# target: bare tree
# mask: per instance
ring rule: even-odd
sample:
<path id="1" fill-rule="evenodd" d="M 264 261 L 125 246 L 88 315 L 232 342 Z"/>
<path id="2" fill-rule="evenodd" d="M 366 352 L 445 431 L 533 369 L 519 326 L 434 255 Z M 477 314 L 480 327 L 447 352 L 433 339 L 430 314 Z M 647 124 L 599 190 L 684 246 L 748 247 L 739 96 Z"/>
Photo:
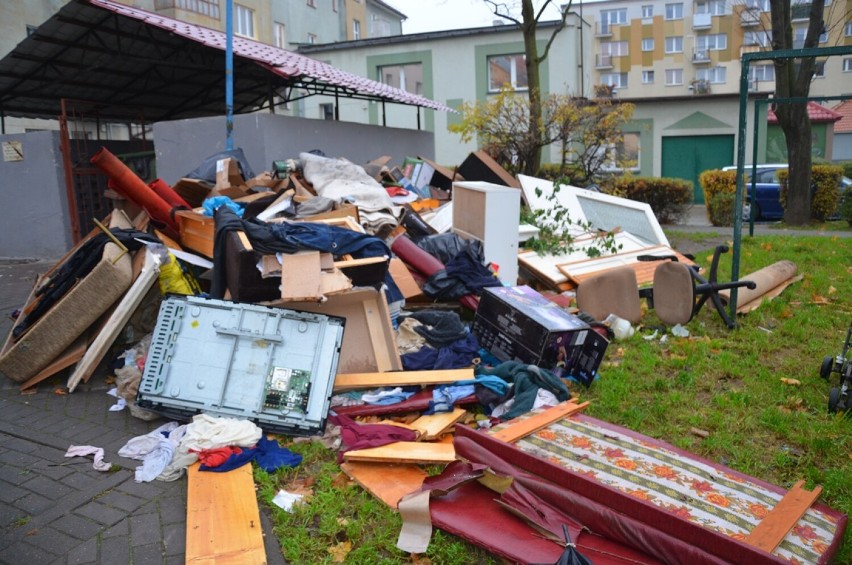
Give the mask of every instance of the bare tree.
<path id="1" fill-rule="evenodd" d="M 533 0 L 520 0 L 521 15 L 519 19 L 514 15 L 517 3 L 501 2 L 494 0 L 485 0 L 495 15 L 518 25 L 522 32 L 525 49 L 525 61 L 528 83 L 529 113 L 529 132 L 542 132 L 542 110 L 539 65 L 545 61 L 555 38 L 566 26 L 566 21 L 571 5 L 570 1 L 560 7 L 551 0 L 544 0 L 536 11 Z M 537 28 L 547 8 L 551 5 L 559 9 L 561 17 L 559 24 L 555 27 L 546 44 L 543 52 L 539 54 L 536 39 Z M 535 175 L 540 167 L 541 157 L 541 144 L 533 158 L 527 165 L 526 174 Z"/>
<path id="2" fill-rule="evenodd" d="M 805 102 L 775 104 L 773 109 L 785 136 L 789 168 L 788 184 L 784 220 L 788 225 L 803 225 L 809 223 L 811 215 L 811 183 L 812 149 L 811 125 Z M 813 56 L 799 59 L 784 59 L 775 61 L 776 98 L 803 98 L 809 95 L 811 82 L 816 70 L 816 63 Z M 770 9 L 773 50 L 785 50 L 794 48 L 791 0 L 770 0 Z M 808 15 L 809 22 L 803 48 L 817 48 L 820 36 L 824 31 L 824 12 L 825 0 L 811 0 Z"/>

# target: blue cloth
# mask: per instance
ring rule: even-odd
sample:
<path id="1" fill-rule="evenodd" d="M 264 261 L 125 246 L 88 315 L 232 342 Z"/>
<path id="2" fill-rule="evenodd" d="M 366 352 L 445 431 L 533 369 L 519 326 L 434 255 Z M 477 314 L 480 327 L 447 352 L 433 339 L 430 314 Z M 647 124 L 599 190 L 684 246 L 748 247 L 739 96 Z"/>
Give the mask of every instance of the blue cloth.
<path id="1" fill-rule="evenodd" d="M 240 467 L 252 461 L 256 461 L 260 468 L 269 473 L 283 467 L 294 467 L 300 464 L 302 460 L 302 456 L 280 446 L 277 441 L 262 436 L 255 448 L 245 449 L 242 453 L 231 455 L 222 465 L 215 467 L 200 466 L 200 471 L 226 472 Z"/>
<path id="2" fill-rule="evenodd" d="M 392 394 L 384 394 L 377 398 L 374 398 L 375 395 L 363 394 L 361 398 L 365 403 L 372 405 L 389 405 L 401 402 L 412 396 L 417 391 L 411 390 L 406 390 L 406 388 L 402 388 L 399 392 Z"/>
<path id="3" fill-rule="evenodd" d="M 509 411 L 502 418 L 509 420 L 532 410 L 538 390 L 543 388 L 553 393 L 560 402 L 568 400 L 571 396 L 565 384 L 556 376 L 548 370 L 535 366 L 513 361 L 507 361 L 494 368 L 476 367 L 474 376 L 485 375 L 494 375 L 514 384 L 512 394 L 515 401 Z"/>
<path id="4" fill-rule="evenodd" d="M 214 214 L 215 210 L 221 206 L 226 206 L 234 212 L 238 216 L 242 217 L 245 209 L 245 204 L 234 202 L 231 198 L 223 196 L 215 196 L 204 200 L 202 204 L 204 215 L 212 217 Z"/>
<path id="5" fill-rule="evenodd" d="M 460 385 L 481 385 L 491 390 L 501 397 L 509 391 L 510 385 L 503 379 L 495 375 L 479 374 L 474 377 L 476 378 L 470 380 L 458 381 L 453 384 Z"/>
<path id="6" fill-rule="evenodd" d="M 429 415 L 437 413 L 452 411 L 455 402 L 470 395 L 474 394 L 474 385 L 442 385 L 433 389 L 433 398 L 430 402 L 427 410 L 422 413 L 425 415 Z"/>
<path id="7" fill-rule="evenodd" d="M 479 343 L 473 334 L 467 333 L 463 338 L 438 349 L 426 346 L 415 352 L 405 354 L 401 356 L 404 370 L 442 370 L 469 367 L 477 356 L 479 351 Z"/>

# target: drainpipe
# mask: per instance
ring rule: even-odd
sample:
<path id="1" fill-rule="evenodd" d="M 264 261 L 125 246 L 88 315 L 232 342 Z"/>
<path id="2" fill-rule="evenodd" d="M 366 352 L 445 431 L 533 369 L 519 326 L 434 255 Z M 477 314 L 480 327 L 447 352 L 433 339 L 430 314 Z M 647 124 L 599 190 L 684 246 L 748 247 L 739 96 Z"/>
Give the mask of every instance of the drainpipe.
<path id="1" fill-rule="evenodd" d="M 226 128 L 226 150 L 233 150 L 233 131 L 234 127 L 233 116 L 233 110 L 234 106 L 233 101 L 233 0 L 226 0 L 226 44 L 225 67 Z"/>

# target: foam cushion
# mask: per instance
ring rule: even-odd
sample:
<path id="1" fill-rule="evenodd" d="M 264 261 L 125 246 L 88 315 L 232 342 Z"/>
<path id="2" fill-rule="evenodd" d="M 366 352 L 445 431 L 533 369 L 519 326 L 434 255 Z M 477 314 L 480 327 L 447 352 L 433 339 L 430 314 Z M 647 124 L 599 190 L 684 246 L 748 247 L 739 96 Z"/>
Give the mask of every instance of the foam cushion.
<path id="1" fill-rule="evenodd" d="M 631 268 L 619 267 L 604 272 L 581 282 L 577 288 L 576 293 L 578 308 L 600 321 L 604 320 L 609 314 L 613 314 L 634 324 L 639 322 L 641 318 L 641 312 L 637 281 L 635 273 Z"/>
<path id="2" fill-rule="evenodd" d="M 667 325 L 686 324 L 692 317 L 695 303 L 694 288 L 690 267 L 682 263 L 672 261 L 661 263 L 654 272 L 653 295 L 654 308 L 661 321 Z"/>

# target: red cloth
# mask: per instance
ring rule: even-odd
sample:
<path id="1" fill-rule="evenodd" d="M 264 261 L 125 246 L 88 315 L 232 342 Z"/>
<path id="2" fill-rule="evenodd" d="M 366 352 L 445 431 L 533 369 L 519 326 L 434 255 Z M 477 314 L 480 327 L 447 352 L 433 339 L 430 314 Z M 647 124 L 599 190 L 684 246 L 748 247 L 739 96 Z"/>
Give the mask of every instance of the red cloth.
<path id="1" fill-rule="evenodd" d="M 382 424 L 360 424 L 347 416 L 339 414 L 329 416 L 329 421 L 341 428 L 342 445 L 337 459 L 342 462 L 342 455 L 345 451 L 376 447 L 399 441 L 414 441 L 416 437 L 416 432 L 398 426 Z"/>
<path id="2" fill-rule="evenodd" d="M 232 446 L 225 446 L 227 447 L 197 451 L 191 450 L 192 452 L 196 452 L 201 463 L 209 467 L 217 467 L 221 465 L 233 454 L 238 454 L 242 453 L 242 449 L 240 447 Z"/>

